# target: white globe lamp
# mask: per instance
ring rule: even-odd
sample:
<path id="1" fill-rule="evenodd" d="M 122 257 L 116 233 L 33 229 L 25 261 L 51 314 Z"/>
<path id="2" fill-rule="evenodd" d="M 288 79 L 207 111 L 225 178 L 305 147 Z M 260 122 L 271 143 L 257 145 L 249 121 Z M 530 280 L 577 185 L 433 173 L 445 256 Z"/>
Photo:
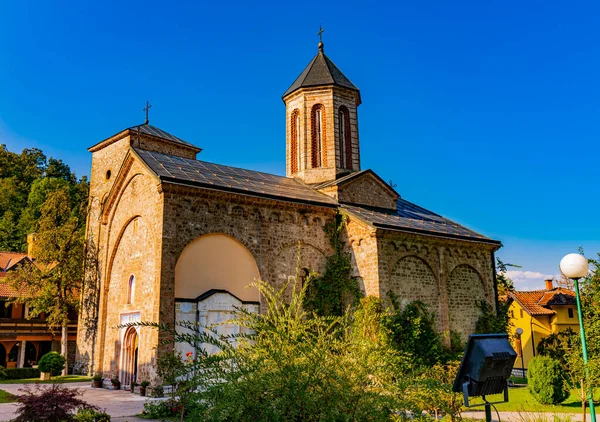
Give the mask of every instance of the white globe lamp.
<path id="1" fill-rule="evenodd" d="M 587 259 L 583 255 L 572 253 L 567 255 L 561 260 L 560 265 L 560 269 L 565 276 L 571 279 L 578 279 L 587 275 L 589 270 L 588 263 Z"/>

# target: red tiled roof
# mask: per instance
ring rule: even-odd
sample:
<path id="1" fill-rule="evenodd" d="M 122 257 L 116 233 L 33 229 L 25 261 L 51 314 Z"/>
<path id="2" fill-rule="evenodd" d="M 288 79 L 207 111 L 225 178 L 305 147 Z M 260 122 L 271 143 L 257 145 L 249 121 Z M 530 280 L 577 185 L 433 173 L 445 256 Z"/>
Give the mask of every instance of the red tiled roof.
<path id="1" fill-rule="evenodd" d="M 509 296 L 520 304 L 526 312 L 527 312 L 531 315 L 553 315 L 555 312 L 548 306 L 557 305 L 576 305 L 575 293 L 570 290 L 558 287 L 551 290 L 521 291 L 513 291 Z"/>
<path id="2" fill-rule="evenodd" d="M 0 252 L 0 271 L 5 271 L 9 269 L 17 263 L 28 256 L 24 253 L 12 252 Z"/>

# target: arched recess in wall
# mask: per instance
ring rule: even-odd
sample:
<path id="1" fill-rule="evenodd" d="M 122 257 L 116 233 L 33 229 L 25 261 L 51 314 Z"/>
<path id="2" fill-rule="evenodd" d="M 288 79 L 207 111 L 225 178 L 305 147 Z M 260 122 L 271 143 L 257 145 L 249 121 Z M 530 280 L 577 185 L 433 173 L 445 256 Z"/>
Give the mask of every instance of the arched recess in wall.
<path id="1" fill-rule="evenodd" d="M 311 168 L 326 167 L 327 165 L 327 151 L 325 127 L 326 118 L 325 117 L 325 110 L 323 104 L 315 104 L 311 110 Z"/>
<path id="2" fill-rule="evenodd" d="M 339 146 L 340 168 L 352 170 L 353 167 L 352 162 L 352 148 L 351 137 L 350 114 L 348 108 L 342 105 L 339 109 L 338 114 L 338 124 L 339 132 L 338 140 Z"/>
<path id="3" fill-rule="evenodd" d="M 389 286 L 390 290 L 397 295 L 401 303 L 404 302 L 421 301 L 427 305 L 429 311 L 435 314 L 437 324 L 440 328 L 440 297 L 437 279 L 433 271 L 428 263 L 419 257 L 413 255 L 409 255 L 398 260 L 391 272 Z M 388 292 L 382 292 L 383 295 Z"/>
<path id="4" fill-rule="evenodd" d="M 300 113 L 298 109 L 294 109 L 290 117 L 291 121 L 291 133 L 290 146 L 291 152 L 290 156 L 291 164 L 291 173 L 294 174 L 298 172 L 301 168 L 300 163 L 300 158 L 302 155 L 302 151 L 300 139 Z"/>
<path id="5" fill-rule="evenodd" d="M 211 290 L 223 290 L 227 291 L 244 302 L 259 302 L 259 296 L 258 289 L 245 287 L 260 278 L 259 269 L 253 256 L 245 246 L 233 238 L 223 234 L 208 234 L 200 237 L 192 241 L 184 248 L 177 261 L 175 268 L 175 300 L 186 299 L 194 299 Z"/>
<path id="6" fill-rule="evenodd" d="M 449 324 L 450 330 L 460 333 L 464 339 L 474 331 L 477 320 L 480 314 L 480 302 L 486 300 L 483 281 L 478 272 L 472 267 L 463 263 L 453 269 L 448 280 L 448 294 Z"/>

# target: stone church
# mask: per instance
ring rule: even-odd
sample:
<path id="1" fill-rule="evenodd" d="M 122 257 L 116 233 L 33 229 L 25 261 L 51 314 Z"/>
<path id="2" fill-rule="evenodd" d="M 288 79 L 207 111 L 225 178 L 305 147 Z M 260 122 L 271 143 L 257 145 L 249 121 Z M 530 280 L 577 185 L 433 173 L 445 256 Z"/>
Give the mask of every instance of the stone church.
<path id="1" fill-rule="evenodd" d="M 346 249 L 351 255 L 353 272 L 365 294 L 384 298 L 389 290 L 404 300 L 421 300 L 430 306 L 441 332 L 457 331 L 464 336 L 473 331 L 479 312 L 478 301 L 484 300 L 496 308 L 494 254 L 501 244 L 406 200 L 371 169 L 362 169 L 360 150 L 370 146 L 359 142 L 358 107 L 361 103 L 360 91 L 325 54 L 321 42 L 317 54 L 283 95 L 286 113 L 286 177 L 197 160 L 201 148 L 148 123 L 128 128 L 88 148 L 92 155 L 90 206 L 87 229 L 89 260 L 78 332 L 77 366 L 79 371 L 120 377 L 122 384 L 153 378 L 159 332 L 148 328 L 117 329 L 117 325 L 133 321 L 158 321 L 172 325 L 177 318 L 209 323 L 225 320 L 235 305 L 260 313 L 261 299 L 255 289 L 245 287 L 258 277 L 279 287 L 295 276 L 299 243 L 303 269 L 321 272 L 331 249 L 323 226 L 339 213 L 347 216 L 343 235 Z"/>

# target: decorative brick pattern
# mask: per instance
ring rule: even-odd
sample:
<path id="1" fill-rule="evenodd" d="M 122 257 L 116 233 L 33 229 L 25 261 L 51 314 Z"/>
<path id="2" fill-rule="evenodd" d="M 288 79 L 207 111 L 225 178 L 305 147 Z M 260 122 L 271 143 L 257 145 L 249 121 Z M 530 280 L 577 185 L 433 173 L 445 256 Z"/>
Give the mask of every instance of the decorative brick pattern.
<path id="1" fill-rule="evenodd" d="M 421 301 L 427 305 L 430 312 L 434 313 L 438 322 L 440 321 L 440 293 L 436 277 L 430 266 L 422 259 L 413 255 L 409 255 L 399 260 L 395 265 L 392 271 L 389 284 L 390 290 L 396 294 L 401 303 L 404 303 L 417 300 Z"/>
<path id="2" fill-rule="evenodd" d="M 291 133 L 290 145 L 291 151 L 291 173 L 294 174 L 298 173 L 299 169 L 298 165 L 300 149 L 299 145 L 300 141 L 299 134 L 299 117 L 300 113 L 298 109 L 295 109 L 292 113 L 291 118 L 291 122 L 292 126 Z"/>
<path id="3" fill-rule="evenodd" d="M 312 168 L 327 167 L 327 137 L 326 122 L 327 122 L 325 110 L 322 104 L 315 104 L 311 110 L 311 164 Z"/>
<path id="4" fill-rule="evenodd" d="M 482 279 L 476 270 L 470 266 L 463 264 L 456 267 L 452 272 L 449 278 L 448 285 L 449 329 L 460 333 L 465 340 L 469 332 L 472 333 L 475 328 L 475 325 L 480 314 L 479 307 L 480 302 L 486 300 Z"/>
<path id="5" fill-rule="evenodd" d="M 339 168 L 351 170 L 353 169 L 352 136 L 351 130 L 350 115 L 348 108 L 343 104 L 339 109 L 338 127 L 341 126 L 343 119 L 344 128 L 343 135 L 341 129 L 338 135 L 339 155 L 340 153 L 339 164 Z"/>

